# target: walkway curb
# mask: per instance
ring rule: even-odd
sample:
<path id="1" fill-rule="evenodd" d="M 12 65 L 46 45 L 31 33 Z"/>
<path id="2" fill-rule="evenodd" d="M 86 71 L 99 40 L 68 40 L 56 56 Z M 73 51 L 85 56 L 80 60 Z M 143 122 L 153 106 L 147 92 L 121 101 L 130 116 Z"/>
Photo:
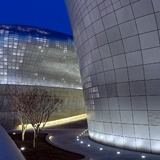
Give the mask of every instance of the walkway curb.
<path id="1" fill-rule="evenodd" d="M 81 151 L 73 150 L 71 150 L 67 148 L 63 147 L 59 145 L 57 145 L 50 141 L 49 137 L 54 135 L 49 133 L 46 137 L 47 138 L 45 138 L 48 143 L 56 147 L 70 152 L 83 155 L 84 156 L 86 157 L 80 160 L 90 160 L 91 158 L 92 157 L 87 154 Z"/>

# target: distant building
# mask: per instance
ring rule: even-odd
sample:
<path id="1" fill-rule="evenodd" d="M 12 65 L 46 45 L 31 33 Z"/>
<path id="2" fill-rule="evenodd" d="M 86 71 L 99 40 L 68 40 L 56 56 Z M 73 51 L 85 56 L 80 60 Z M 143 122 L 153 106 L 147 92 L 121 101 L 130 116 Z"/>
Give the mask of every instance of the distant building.
<path id="1" fill-rule="evenodd" d="M 7 84 L 12 85 L 18 85 L 22 87 L 31 86 L 44 89 L 50 92 L 52 92 L 63 98 L 64 102 L 64 106 L 61 111 L 59 111 L 52 116 L 51 120 L 56 119 L 65 118 L 67 117 L 85 113 L 81 83 L 78 62 L 76 56 L 76 52 L 72 36 L 65 34 L 45 29 L 38 28 L 29 26 L 11 25 L 0 25 L 0 84 L 3 85 Z M 6 128 L 12 128 L 16 126 L 17 122 L 13 116 L 10 111 L 10 106 L 3 105 L 3 112 L 0 112 L 0 121 L 2 125 Z M 11 122 L 8 125 L 8 120 Z"/>

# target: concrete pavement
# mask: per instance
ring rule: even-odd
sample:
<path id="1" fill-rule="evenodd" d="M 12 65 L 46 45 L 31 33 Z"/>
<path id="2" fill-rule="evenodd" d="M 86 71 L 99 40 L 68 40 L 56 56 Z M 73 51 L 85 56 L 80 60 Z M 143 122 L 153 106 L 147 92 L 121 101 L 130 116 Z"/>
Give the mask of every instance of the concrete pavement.
<path id="1" fill-rule="evenodd" d="M 58 126 L 53 127 L 53 130 L 51 126 L 49 129 L 46 129 L 42 132 L 49 133 L 49 134 L 46 138 L 49 143 L 54 145 L 60 148 L 73 152 L 82 154 L 86 156 L 85 160 L 140 160 L 144 159 L 149 160 L 160 160 L 160 155 L 146 153 L 133 151 L 121 149 L 116 148 L 100 144 L 89 139 L 86 123 L 85 125 L 82 124 L 86 121 L 82 121 L 81 127 L 79 128 L 77 127 L 77 123 L 81 124 L 79 123 L 81 122 L 76 122 L 64 125 L 63 127 Z M 73 127 L 76 126 L 76 128 Z"/>

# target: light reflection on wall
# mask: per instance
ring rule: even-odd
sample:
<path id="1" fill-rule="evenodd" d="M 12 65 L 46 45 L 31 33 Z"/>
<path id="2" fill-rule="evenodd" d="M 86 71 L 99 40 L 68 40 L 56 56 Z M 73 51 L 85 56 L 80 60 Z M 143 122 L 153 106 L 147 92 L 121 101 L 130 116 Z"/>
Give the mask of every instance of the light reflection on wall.
<path id="1" fill-rule="evenodd" d="M 33 85 L 56 87 L 69 88 L 82 89 L 81 84 L 80 77 L 79 68 L 76 56 L 76 52 L 72 36 L 48 30 L 45 30 L 38 28 L 26 26 L 2 25 L 0 27 L 0 83 L 3 84 Z"/>
<path id="2" fill-rule="evenodd" d="M 86 107 L 88 125 L 90 138 L 99 142 L 116 147 L 160 154 L 160 149 L 154 147 L 160 143 L 160 89 L 160 76 L 159 72 L 160 66 L 160 1 L 156 0 L 72 0 L 74 1 L 65 0 L 71 22 L 72 29 L 77 50 L 83 87 L 84 96 Z M 106 139 L 102 138 L 102 134 L 106 134 Z"/>

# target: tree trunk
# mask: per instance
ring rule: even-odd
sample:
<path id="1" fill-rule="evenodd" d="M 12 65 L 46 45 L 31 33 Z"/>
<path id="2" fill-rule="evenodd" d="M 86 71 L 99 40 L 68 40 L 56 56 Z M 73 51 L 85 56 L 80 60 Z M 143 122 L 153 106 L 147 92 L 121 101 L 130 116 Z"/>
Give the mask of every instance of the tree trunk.
<path id="1" fill-rule="evenodd" d="M 33 144 L 33 148 L 36 148 L 37 144 L 38 131 L 36 130 L 34 130 L 34 135 Z"/>
<path id="2" fill-rule="evenodd" d="M 23 124 L 22 122 L 22 141 L 26 140 L 25 139 L 25 133 L 27 128 L 27 124 Z"/>
<path id="3" fill-rule="evenodd" d="M 33 148 L 36 148 L 36 131 L 34 129 L 34 135 L 33 144 Z"/>
<path id="4" fill-rule="evenodd" d="M 22 124 L 22 141 L 24 141 L 25 129 L 24 124 Z"/>

